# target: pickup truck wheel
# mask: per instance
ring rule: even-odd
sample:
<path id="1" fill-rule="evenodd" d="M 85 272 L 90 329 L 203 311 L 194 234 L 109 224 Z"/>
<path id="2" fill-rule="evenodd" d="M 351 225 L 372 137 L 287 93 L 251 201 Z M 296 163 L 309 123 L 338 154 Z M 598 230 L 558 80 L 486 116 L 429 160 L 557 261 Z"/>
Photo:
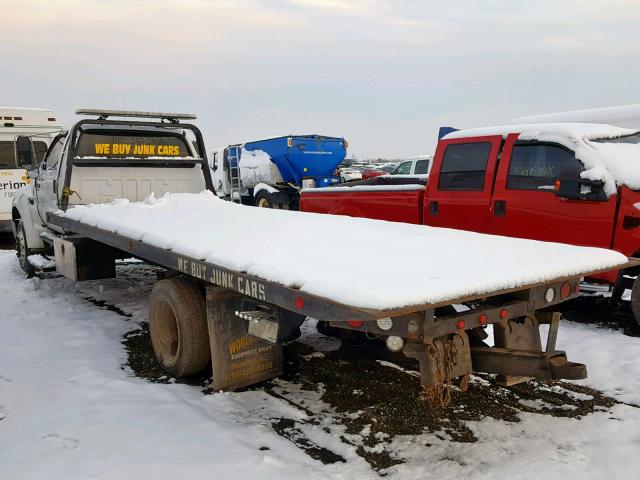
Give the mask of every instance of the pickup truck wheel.
<path id="1" fill-rule="evenodd" d="M 634 281 L 633 286 L 631 292 L 631 306 L 634 316 L 636 322 L 640 327 L 640 275 Z"/>
<path id="2" fill-rule="evenodd" d="M 261 190 L 255 197 L 255 206 L 262 208 L 274 208 L 274 205 L 271 196 L 269 192 L 265 190 Z"/>
<path id="3" fill-rule="evenodd" d="M 149 314 L 149 327 L 151 339 L 155 355 L 162 368 L 175 377 L 183 377 L 196 374 L 203 370 L 208 364 L 210 360 L 210 350 L 206 316 L 205 298 L 197 284 L 189 279 L 177 277 L 162 280 L 156 283 L 150 295 Z"/>
<path id="4" fill-rule="evenodd" d="M 28 279 L 34 276 L 35 270 L 33 266 L 29 263 L 28 258 L 31 252 L 27 244 L 26 237 L 23 224 L 21 220 L 18 220 L 16 227 L 16 236 L 15 240 L 16 246 L 16 254 L 21 268 L 25 273 Z"/>

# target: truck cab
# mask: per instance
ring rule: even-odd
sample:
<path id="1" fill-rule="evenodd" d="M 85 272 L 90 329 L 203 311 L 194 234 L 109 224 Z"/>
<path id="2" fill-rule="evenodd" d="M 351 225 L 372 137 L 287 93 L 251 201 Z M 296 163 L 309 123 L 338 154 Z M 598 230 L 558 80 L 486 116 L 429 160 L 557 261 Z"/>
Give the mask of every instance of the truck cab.
<path id="1" fill-rule="evenodd" d="M 78 205 L 104 203 L 119 199 L 142 201 L 150 195 L 161 196 L 167 193 L 194 193 L 213 188 L 201 133 L 195 126 L 179 120 L 194 119 L 195 115 L 167 113 L 82 109 L 75 113 L 96 117 L 78 121 L 68 130 L 61 131 L 55 136 L 42 160 L 38 162 L 35 155 L 24 157 L 20 166 L 28 171 L 28 184 L 18 190 L 13 200 L 11 221 L 21 266 L 28 275 L 34 273 L 28 257 L 34 254 L 52 254 L 51 234 L 61 230 L 47 221 L 47 213 L 59 210 L 65 211 Z"/>
<path id="2" fill-rule="evenodd" d="M 26 171 L 20 165 L 26 163 L 40 162 L 53 138 L 59 133 L 62 128 L 59 124 L 56 114 L 49 110 L 35 108 L 13 107 L 0 107 L 0 232 L 11 232 L 11 211 L 12 201 L 18 189 L 27 185 Z"/>

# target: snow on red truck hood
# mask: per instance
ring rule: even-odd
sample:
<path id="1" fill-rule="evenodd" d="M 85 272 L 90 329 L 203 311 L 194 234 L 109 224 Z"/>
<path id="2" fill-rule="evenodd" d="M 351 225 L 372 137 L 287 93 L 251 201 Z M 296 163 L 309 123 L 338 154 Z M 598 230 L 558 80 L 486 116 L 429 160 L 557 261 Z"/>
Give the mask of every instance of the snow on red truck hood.
<path id="1" fill-rule="evenodd" d="M 152 196 L 142 202 L 133 203 L 126 200 L 117 200 L 111 203 L 74 207 L 65 214 L 68 218 L 184 255 L 242 272 L 354 307 L 377 309 L 387 309 L 435 303 L 572 276 L 579 276 L 595 271 L 619 267 L 628 260 L 624 255 L 610 250 L 488 235 L 465 231 L 341 216 L 256 208 L 224 201 L 207 191 L 198 194 L 169 194 L 157 199 Z M 358 257 L 346 263 L 337 259 L 348 248 L 356 249 L 363 245 L 394 245 L 393 254 L 387 259 L 377 261 Z"/>

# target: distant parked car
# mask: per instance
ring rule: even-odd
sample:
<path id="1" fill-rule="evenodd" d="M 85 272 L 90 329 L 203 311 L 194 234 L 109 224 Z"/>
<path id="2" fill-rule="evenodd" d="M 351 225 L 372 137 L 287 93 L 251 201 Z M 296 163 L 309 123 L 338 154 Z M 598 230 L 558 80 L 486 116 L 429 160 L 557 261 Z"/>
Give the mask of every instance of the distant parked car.
<path id="1" fill-rule="evenodd" d="M 339 167 L 339 175 L 342 182 L 347 182 L 351 181 L 360 180 L 363 178 L 363 174 L 361 170 L 351 167 Z"/>
<path id="2" fill-rule="evenodd" d="M 389 164 L 378 167 L 378 169 L 384 171 L 385 173 L 389 174 L 393 171 L 397 164 L 398 163 L 391 163 L 393 164 Z"/>
<path id="3" fill-rule="evenodd" d="M 363 180 L 389 174 L 388 173 L 388 172 L 384 170 L 376 168 L 369 168 L 362 171 L 362 180 Z"/>
<path id="4" fill-rule="evenodd" d="M 430 169 L 432 156 L 428 158 L 417 158 L 404 160 L 396 163 L 390 173 L 392 175 L 427 175 Z"/>

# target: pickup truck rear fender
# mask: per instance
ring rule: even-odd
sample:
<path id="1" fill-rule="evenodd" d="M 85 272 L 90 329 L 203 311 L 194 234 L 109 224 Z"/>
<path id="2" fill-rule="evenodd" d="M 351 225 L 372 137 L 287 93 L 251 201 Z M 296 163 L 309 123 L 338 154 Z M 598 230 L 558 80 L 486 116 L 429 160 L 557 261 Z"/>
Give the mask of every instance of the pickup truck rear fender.
<path id="1" fill-rule="evenodd" d="M 17 223 L 20 219 L 22 222 L 28 247 L 32 250 L 38 250 L 45 249 L 45 245 L 40 235 L 43 231 L 42 223 L 39 218 L 34 218 L 34 209 L 31 202 L 34 202 L 32 187 L 28 186 L 20 189 L 17 193 L 12 205 L 12 219 L 14 236 L 15 236 Z"/>

